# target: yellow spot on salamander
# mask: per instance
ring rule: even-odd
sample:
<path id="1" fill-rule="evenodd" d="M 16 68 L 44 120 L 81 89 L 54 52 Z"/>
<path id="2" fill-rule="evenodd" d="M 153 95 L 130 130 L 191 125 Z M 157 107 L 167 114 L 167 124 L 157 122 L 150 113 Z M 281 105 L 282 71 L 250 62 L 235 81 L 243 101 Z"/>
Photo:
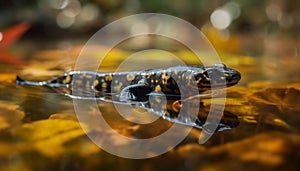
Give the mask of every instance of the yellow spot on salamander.
<path id="1" fill-rule="evenodd" d="M 84 74 L 84 77 L 88 79 L 92 78 L 93 76 L 92 75 Z"/>
<path id="2" fill-rule="evenodd" d="M 200 76 L 197 81 L 196 79 L 196 83 L 200 83 L 200 82 L 202 79 Z"/>
<path id="3" fill-rule="evenodd" d="M 162 86 L 158 85 L 155 87 L 155 91 L 161 91 L 161 87 Z"/>
<path id="4" fill-rule="evenodd" d="M 106 76 L 105 77 L 106 82 L 107 81 L 111 81 L 113 77 L 110 75 Z"/>
<path id="5" fill-rule="evenodd" d="M 126 77 L 127 81 L 131 81 L 136 77 L 133 75 L 127 75 Z"/>
<path id="6" fill-rule="evenodd" d="M 102 84 L 102 88 L 107 88 L 107 83 L 105 82 L 103 83 Z"/>
<path id="7" fill-rule="evenodd" d="M 67 75 L 69 76 L 65 76 L 67 77 L 62 81 L 64 85 L 65 84 L 69 84 L 71 80 L 71 76 Z"/>
<path id="8" fill-rule="evenodd" d="M 99 83 L 98 79 L 97 81 L 96 79 L 93 83 L 93 86 L 96 87 Z"/>
<path id="9" fill-rule="evenodd" d="M 76 79 L 75 82 L 76 85 L 82 85 L 82 80 Z"/>
<path id="10" fill-rule="evenodd" d="M 165 79 L 167 80 L 171 77 L 169 75 L 163 74 L 162 77 L 162 79 Z"/>
<path id="11" fill-rule="evenodd" d="M 148 80 L 151 76 L 151 74 L 147 74 L 146 77 Z"/>
<path id="12" fill-rule="evenodd" d="M 162 77 L 162 84 L 167 84 L 167 82 L 170 78 L 170 76 L 168 75 L 163 74 Z"/>
<path id="13" fill-rule="evenodd" d="M 123 83 L 121 81 L 119 84 L 114 86 L 113 89 L 116 91 L 121 91 L 121 89 L 123 85 Z"/>

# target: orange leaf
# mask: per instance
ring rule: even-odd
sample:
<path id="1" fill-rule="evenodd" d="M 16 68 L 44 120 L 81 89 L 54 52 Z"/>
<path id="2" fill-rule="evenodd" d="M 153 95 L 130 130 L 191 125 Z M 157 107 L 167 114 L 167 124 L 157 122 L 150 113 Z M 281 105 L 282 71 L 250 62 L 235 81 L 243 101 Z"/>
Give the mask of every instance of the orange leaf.
<path id="1" fill-rule="evenodd" d="M 9 46 L 21 37 L 28 29 L 30 25 L 29 24 L 24 22 L 11 27 L 6 30 L 2 31 L 2 39 L 0 41 L 0 47 L 5 47 Z"/>

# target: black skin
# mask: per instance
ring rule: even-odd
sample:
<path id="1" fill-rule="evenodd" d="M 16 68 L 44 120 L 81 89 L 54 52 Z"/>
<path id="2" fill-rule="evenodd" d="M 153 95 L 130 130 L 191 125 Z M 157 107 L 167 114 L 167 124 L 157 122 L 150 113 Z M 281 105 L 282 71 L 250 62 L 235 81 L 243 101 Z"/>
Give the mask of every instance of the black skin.
<path id="1" fill-rule="evenodd" d="M 36 82 L 24 80 L 17 75 L 16 83 L 20 85 L 45 86 L 51 87 L 60 93 L 75 98 L 82 98 L 82 96 L 89 98 L 98 98 L 108 94 L 119 94 L 123 99 L 120 98 L 119 101 L 124 101 L 129 104 L 132 102 L 147 102 L 151 93 L 161 94 L 167 97 L 168 103 L 174 103 L 179 100 L 199 93 L 200 94 L 207 90 L 210 90 L 212 86 L 215 88 L 225 88 L 237 84 L 241 78 L 240 72 L 228 68 L 223 64 L 216 64 L 212 66 L 180 67 L 172 67 L 164 69 L 158 69 L 133 72 L 100 73 L 88 71 L 73 71 L 46 81 Z M 228 118 L 221 121 L 218 129 L 223 130 L 229 129 L 238 126 L 238 120 L 236 116 L 224 112 L 224 117 Z M 159 114 L 167 118 L 174 119 L 178 118 L 178 110 L 168 109 L 165 114 Z M 200 128 L 204 123 L 206 116 L 199 115 L 195 122 Z M 73 92 L 74 88 L 77 93 L 78 96 L 74 96 Z M 161 106 L 161 103 L 157 102 L 157 107 Z M 193 88 L 198 91 L 192 91 Z M 194 123 L 185 123 L 187 125 Z"/>
<path id="2" fill-rule="evenodd" d="M 179 99 L 183 96 L 192 96 L 194 92 L 190 92 L 191 88 L 197 88 L 199 94 L 207 90 L 210 90 L 213 83 L 214 88 L 224 88 L 237 84 L 241 78 L 241 76 L 239 72 L 232 69 L 228 68 L 223 64 L 216 64 L 212 66 L 179 67 L 172 67 L 164 69 L 157 69 L 133 72 L 109 73 L 99 73 L 87 71 L 74 71 L 52 79 L 47 81 L 35 82 L 24 80 L 17 75 L 16 83 L 20 85 L 46 86 L 54 88 L 65 87 L 70 89 L 75 85 L 85 91 L 95 92 L 97 99 L 97 94 L 108 93 L 121 93 L 124 88 L 128 93 L 128 100 L 137 101 L 147 101 L 150 93 L 157 92 L 161 93 L 172 99 Z M 74 80 L 79 80 L 80 83 L 74 82 Z"/>

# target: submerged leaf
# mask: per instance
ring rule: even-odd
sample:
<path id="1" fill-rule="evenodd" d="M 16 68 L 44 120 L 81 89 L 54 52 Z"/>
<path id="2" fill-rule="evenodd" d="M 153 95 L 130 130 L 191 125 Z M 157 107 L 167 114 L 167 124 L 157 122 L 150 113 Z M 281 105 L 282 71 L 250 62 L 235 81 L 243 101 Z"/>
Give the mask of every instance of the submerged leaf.
<path id="1" fill-rule="evenodd" d="M 288 107 L 296 108 L 300 110 L 300 106 L 296 103 L 294 102 L 299 102 L 300 100 L 300 90 L 293 88 L 269 88 L 263 91 L 254 93 L 253 96 L 250 97 L 250 99 L 252 103 L 258 103 L 266 105 L 278 105 L 276 106 L 282 105 Z"/>
<path id="2" fill-rule="evenodd" d="M 9 104 L 5 103 L 7 102 L 1 101 L 0 102 L 0 131 L 6 129 L 8 129 L 21 124 L 21 121 L 24 117 L 24 112 L 17 110 L 18 106 L 17 105 Z"/>
<path id="3" fill-rule="evenodd" d="M 26 148 L 31 148 L 45 155 L 45 156 L 54 157 L 65 152 L 66 148 L 64 145 L 67 142 L 75 138 L 85 135 L 85 134 L 78 122 L 69 120 L 53 119 L 44 120 L 38 121 L 31 123 L 25 124 L 21 127 L 15 130 L 14 134 L 19 137 L 20 137 L 24 140 L 25 146 L 29 146 Z"/>
<path id="4" fill-rule="evenodd" d="M 249 96 L 249 102 L 259 110 L 260 114 L 260 120 L 266 123 L 287 127 L 292 126 L 297 128 L 300 123 L 300 115 L 299 117 L 300 108 L 299 104 L 300 98 L 300 90 L 293 88 L 269 88 L 262 91 L 258 91 L 251 96 Z"/>
<path id="5" fill-rule="evenodd" d="M 299 147 L 300 137 L 298 134 L 288 134 L 276 132 L 269 132 L 271 133 L 257 135 L 253 137 L 240 141 L 226 144 L 226 145 L 213 148 L 209 151 L 210 154 L 215 156 L 219 154 L 224 154 L 223 158 L 224 157 L 230 160 L 234 159 L 234 161 L 250 162 L 252 166 L 253 164 L 257 166 L 262 165 L 266 165 L 273 168 L 289 161 L 284 159 L 291 157 L 290 160 L 296 159 L 294 153 L 294 148 L 299 150 L 300 146 Z"/>

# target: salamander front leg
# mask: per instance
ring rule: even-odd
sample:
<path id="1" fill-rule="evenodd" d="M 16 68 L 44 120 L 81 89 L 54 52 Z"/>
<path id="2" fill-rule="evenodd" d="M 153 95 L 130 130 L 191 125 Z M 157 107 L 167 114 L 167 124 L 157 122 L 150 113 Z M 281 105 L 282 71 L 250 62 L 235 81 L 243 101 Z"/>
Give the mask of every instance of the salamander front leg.
<path id="1" fill-rule="evenodd" d="M 149 95 L 152 91 L 151 87 L 145 84 L 136 84 L 128 86 L 121 90 L 120 95 L 120 101 L 128 102 L 133 101 L 148 101 L 149 99 Z"/>

